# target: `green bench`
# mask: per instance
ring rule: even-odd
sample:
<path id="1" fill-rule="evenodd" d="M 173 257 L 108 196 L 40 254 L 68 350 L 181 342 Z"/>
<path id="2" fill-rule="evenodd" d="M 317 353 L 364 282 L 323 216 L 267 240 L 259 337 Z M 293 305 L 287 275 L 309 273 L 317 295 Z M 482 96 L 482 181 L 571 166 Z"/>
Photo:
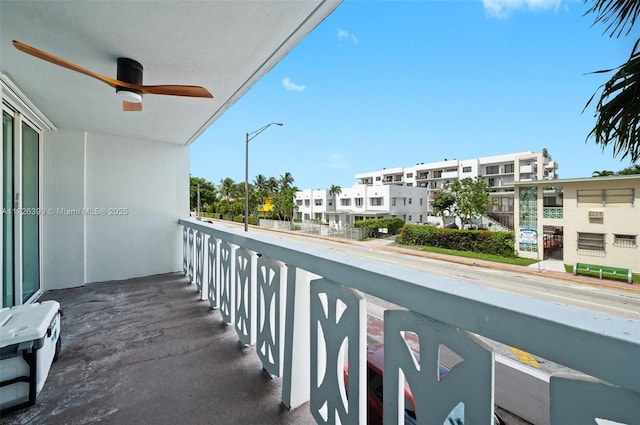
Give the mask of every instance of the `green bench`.
<path id="1" fill-rule="evenodd" d="M 592 275 L 597 274 L 600 279 L 606 276 L 611 278 L 626 279 L 627 283 L 632 284 L 632 271 L 629 269 L 587 264 L 583 263 L 575 263 L 573 270 L 573 275 L 577 275 L 579 273 L 588 275 Z"/>

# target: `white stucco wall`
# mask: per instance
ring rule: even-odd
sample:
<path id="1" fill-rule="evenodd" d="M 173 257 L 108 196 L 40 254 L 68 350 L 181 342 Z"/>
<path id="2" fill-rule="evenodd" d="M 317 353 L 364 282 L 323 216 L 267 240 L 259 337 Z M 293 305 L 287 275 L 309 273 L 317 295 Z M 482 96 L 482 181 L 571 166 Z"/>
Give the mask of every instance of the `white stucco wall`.
<path id="1" fill-rule="evenodd" d="M 42 157 L 42 206 L 45 210 L 76 209 L 84 207 L 84 131 L 61 130 L 52 132 L 45 132 L 43 136 Z M 78 286 L 85 283 L 84 276 L 84 219 L 82 215 L 71 215 L 50 213 L 42 216 L 42 269 L 41 273 L 43 289 L 51 289 Z"/>
<path id="2" fill-rule="evenodd" d="M 86 283 L 129 278 L 181 270 L 182 253 L 181 230 L 177 223 L 178 218 L 188 216 L 189 150 L 188 146 L 129 139 L 70 130 L 59 130 L 43 137 L 43 207 L 48 208 L 85 209 L 80 215 L 47 215 L 43 220 L 43 289 L 71 287 Z M 92 210 L 93 214 L 86 213 L 86 209 Z"/>

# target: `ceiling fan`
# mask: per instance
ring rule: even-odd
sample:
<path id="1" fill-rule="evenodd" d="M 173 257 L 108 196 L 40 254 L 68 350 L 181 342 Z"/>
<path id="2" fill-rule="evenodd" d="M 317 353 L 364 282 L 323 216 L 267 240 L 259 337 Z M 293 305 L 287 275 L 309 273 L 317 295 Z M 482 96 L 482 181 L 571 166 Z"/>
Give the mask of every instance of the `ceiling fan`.
<path id="1" fill-rule="evenodd" d="M 127 58 L 117 58 L 117 80 L 94 72 L 61 58 L 16 40 L 12 40 L 14 47 L 23 52 L 56 65 L 81 73 L 99 80 L 115 88 L 117 93 L 123 100 L 123 111 L 142 111 L 142 94 L 149 94 L 192 97 L 201 98 L 213 98 L 212 94 L 205 88 L 201 86 L 181 85 L 142 85 L 143 65 L 134 60 Z"/>

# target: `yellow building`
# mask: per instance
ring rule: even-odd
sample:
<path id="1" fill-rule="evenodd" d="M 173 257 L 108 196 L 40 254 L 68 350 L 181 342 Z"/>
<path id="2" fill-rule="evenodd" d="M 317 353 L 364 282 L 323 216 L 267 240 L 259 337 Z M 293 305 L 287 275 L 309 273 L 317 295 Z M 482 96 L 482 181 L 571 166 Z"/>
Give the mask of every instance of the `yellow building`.
<path id="1" fill-rule="evenodd" d="M 640 249 L 638 245 L 640 230 L 640 175 L 628 175 L 515 183 L 515 212 L 516 251 L 522 257 L 540 259 L 554 257 L 562 260 L 566 265 L 587 264 L 628 269 L 640 274 Z"/>
<path id="2" fill-rule="evenodd" d="M 272 202 L 272 198 L 266 198 L 263 204 L 259 206 L 257 210 L 259 219 L 260 218 L 265 218 L 269 216 L 273 210 L 274 208 Z"/>

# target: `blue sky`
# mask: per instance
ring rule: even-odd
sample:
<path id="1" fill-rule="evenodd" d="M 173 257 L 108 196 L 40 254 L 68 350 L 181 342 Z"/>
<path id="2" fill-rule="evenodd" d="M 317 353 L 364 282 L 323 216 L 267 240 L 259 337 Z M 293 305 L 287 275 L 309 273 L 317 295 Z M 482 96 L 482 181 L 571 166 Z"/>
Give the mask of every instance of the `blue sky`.
<path id="1" fill-rule="evenodd" d="M 593 15 L 582 16 L 588 7 L 580 0 L 344 1 L 338 8 L 191 145 L 191 174 L 218 183 L 227 176 L 238 182 L 244 182 L 245 134 L 274 121 L 284 122 L 282 127 L 273 126 L 249 142 L 249 181 L 259 174 L 277 178 L 290 171 L 299 189 L 353 186 L 357 173 L 452 159 L 466 159 L 546 148 L 559 165 L 560 178 L 589 177 L 594 170 L 621 170 L 631 163 L 613 157 L 611 147 L 604 150 L 585 138 L 595 123 L 593 105 L 582 114 L 585 103 L 610 74 L 589 75 L 592 71 L 616 67 L 627 59 L 638 34 L 616 39 L 603 34 L 604 25 L 592 26 Z"/>

